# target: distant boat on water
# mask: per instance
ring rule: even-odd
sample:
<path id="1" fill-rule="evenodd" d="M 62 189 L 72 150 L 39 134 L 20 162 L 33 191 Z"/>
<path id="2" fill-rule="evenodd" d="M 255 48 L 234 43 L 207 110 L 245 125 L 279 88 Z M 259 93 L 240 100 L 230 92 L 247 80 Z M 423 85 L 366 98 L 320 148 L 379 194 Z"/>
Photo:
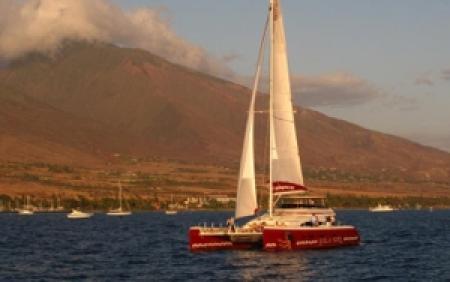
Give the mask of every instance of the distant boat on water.
<path id="1" fill-rule="evenodd" d="M 171 204 L 170 204 L 168 209 L 166 211 L 165 209 L 165 214 L 168 215 L 175 215 L 177 214 L 177 210 L 173 208 L 174 204 L 173 201 L 174 203 L 173 198 L 173 193 L 171 196 Z"/>
<path id="2" fill-rule="evenodd" d="M 26 201 L 26 203 L 22 209 L 18 209 L 17 211 L 19 215 L 28 215 L 26 216 L 32 215 L 34 214 L 34 210 L 32 208 L 30 204 L 30 198 L 27 194 Z"/>
<path id="3" fill-rule="evenodd" d="M 177 210 L 166 210 L 165 213 L 167 215 L 176 215 L 177 214 Z"/>
<path id="4" fill-rule="evenodd" d="M 372 212 L 391 212 L 395 210 L 394 208 L 389 205 L 383 205 L 379 203 L 376 207 L 373 207 L 369 209 Z"/>
<path id="5" fill-rule="evenodd" d="M 67 213 L 67 218 L 72 219 L 87 219 L 93 216 L 93 213 L 82 212 L 81 210 L 77 209 L 72 209 L 72 212 L 68 214 Z"/>
<path id="6" fill-rule="evenodd" d="M 56 211 L 64 211 L 64 208 L 61 203 L 61 199 L 59 196 L 57 199 L 57 206 L 55 210 Z"/>
<path id="7" fill-rule="evenodd" d="M 125 211 L 123 208 L 123 206 L 122 201 L 123 203 L 122 196 L 122 186 L 120 180 L 119 183 L 118 187 L 119 191 L 119 208 L 117 209 L 113 209 L 109 211 L 108 211 L 106 215 L 110 216 L 114 216 L 119 217 L 128 216 L 132 214 L 131 211 Z"/>

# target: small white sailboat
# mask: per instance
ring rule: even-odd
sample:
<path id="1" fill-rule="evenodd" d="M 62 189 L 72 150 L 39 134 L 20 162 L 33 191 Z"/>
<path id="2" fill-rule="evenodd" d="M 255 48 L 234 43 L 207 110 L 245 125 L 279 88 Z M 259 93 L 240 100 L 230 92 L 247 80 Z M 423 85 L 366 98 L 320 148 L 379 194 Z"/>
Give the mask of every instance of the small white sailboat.
<path id="1" fill-rule="evenodd" d="M 93 213 L 82 212 L 80 209 L 72 209 L 72 212 L 68 214 L 67 213 L 67 218 L 72 219 L 87 219 L 93 216 Z"/>
<path id="2" fill-rule="evenodd" d="M 379 203 L 376 207 L 373 207 L 369 209 L 372 212 L 391 212 L 395 210 L 394 208 L 389 205 L 383 205 Z"/>
<path id="3" fill-rule="evenodd" d="M 64 211 L 64 208 L 62 204 L 61 203 L 61 199 L 59 196 L 57 199 L 57 206 L 55 210 L 58 211 Z"/>
<path id="4" fill-rule="evenodd" d="M 114 216 L 119 217 L 128 216 L 132 214 L 131 211 L 125 211 L 123 208 L 123 206 L 122 201 L 123 203 L 122 196 L 122 186 L 120 180 L 119 182 L 118 188 L 119 190 L 119 208 L 108 211 L 106 215 L 110 216 Z"/>
<path id="5" fill-rule="evenodd" d="M 30 204 L 30 198 L 27 194 L 26 201 L 26 202 L 25 206 L 17 211 L 19 215 L 25 215 L 27 216 L 32 215 L 34 214 L 34 210 L 32 208 Z"/>
<path id="6" fill-rule="evenodd" d="M 168 209 L 166 211 L 165 209 L 165 214 L 168 215 L 175 215 L 177 214 L 177 210 L 174 208 L 173 193 L 171 196 L 171 204 L 170 204 Z"/>

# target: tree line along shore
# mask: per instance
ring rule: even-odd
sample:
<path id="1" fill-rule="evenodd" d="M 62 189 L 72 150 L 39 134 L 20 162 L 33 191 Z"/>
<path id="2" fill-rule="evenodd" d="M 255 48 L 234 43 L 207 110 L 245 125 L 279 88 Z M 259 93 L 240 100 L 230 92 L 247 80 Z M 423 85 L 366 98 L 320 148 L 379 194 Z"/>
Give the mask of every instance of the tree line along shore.
<path id="1" fill-rule="evenodd" d="M 26 197 L 29 197 L 29 206 L 38 211 L 48 212 L 55 211 L 70 210 L 74 208 L 82 208 L 86 210 L 101 211 L 106 211 L 117 206 L 117 199 L 113 198 L 89 198 L 82 196 L 67 198 L 61 198 L 57 197 L 45 198 L 34 197 L 32 195 L 17 197 L 19 196 L 0 195 L 0 211 L 6 212 L 20 209 L 26 205 Z M 399 209 L 427 209 L 431 208 L 440 209 L 445 209 L 450 208 L 450 197 L 420 197 L 416 196 L 394 197 L 390 196 L 382 197 L 373 197 L 365 196 L 328 194 L 326 195 L 328 206 L 333 208 L 350 209 L 367 209 L 378 204 L 386 204 Z M 186 197 L 183 195 L 176 195 L 170 198 L 165 197 L 161 198 L 156 195 L 154 197 L 148 198 L 124 198 L 124 204 L 127 209 L 138 211 L 152 211 L 168 209 L 187 210 L 229 210 L 233 209 L 235 203 L 233 198 L 220 199 L 203 195 L 196 197 Z M 261 209 L 266 209 L 265 194 L 260 201 L 262 204 Z"/>

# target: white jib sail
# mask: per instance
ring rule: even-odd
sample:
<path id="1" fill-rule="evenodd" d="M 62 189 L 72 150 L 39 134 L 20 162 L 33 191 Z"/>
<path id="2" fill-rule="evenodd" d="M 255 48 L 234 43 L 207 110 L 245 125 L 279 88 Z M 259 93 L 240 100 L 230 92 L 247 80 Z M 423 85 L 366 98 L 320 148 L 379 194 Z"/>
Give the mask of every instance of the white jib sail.
<path id="1" fill-rule="evenodd" d="M 241 160 L 236 203 L 235 218 L 239 218 L 252 215 L 254 214 L 257 208 L 257 206 L 255 176 L 254 159 L 254 146 L 253 142 L 254 136 L 254 95 L 252 95 L 250 109 L 249 110 L 243 149 Z"/>
<path id="2" fill-rule="evenodd" d="M 267 30 L 267 20 L 266 23 L 261 41 L 256 72 L 248 114 L 242 154 L 241 159 L 236 202 L 235 218 L 239 218 L 254 215 L 258 207 L 257 203 L 255 171 L 254 144 L 254 127 L 255 101 L 258 88 L 264 52 L 264 43 Z"/>
<path id="3" fill-rule="evenodd" d="M 286 43 L 283 19 L 280 4 L 278 0 L 273 0 L 272 23 L 272 46 L 271 51 L 272 61 L 271 65 L 272 77 L 272 101 L 271 130 L 272 150 L 271 155 L 272 179 L 273 183 L 281 182 L 285 182 L 299 185 L 303 185 L 303 176 L 301 167 L 296 134 L 289 76 L 289 72 Z"/>

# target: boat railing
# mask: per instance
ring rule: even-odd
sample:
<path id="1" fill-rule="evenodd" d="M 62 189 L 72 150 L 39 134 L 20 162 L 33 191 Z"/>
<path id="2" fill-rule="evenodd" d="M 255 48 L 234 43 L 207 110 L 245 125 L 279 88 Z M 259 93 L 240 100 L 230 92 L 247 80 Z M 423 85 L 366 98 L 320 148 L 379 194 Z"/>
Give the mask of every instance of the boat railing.
<path id="1" fill-rule="evenodd" d="M 261 231 L 261 226 L 253 225 L 255 226 L 242 227 L 234 226 L 234 228 L 232 227 L 225 227 L 219 226 L 217 227 L 212 224 L 208 227 L 205 222 L 205 224 L 201 225 L 200 224 L 196 227 L 199 228 L 201 233 L 212 234 L 225 234 L 244 233 L 249 234 L 260 233 Z"/>

